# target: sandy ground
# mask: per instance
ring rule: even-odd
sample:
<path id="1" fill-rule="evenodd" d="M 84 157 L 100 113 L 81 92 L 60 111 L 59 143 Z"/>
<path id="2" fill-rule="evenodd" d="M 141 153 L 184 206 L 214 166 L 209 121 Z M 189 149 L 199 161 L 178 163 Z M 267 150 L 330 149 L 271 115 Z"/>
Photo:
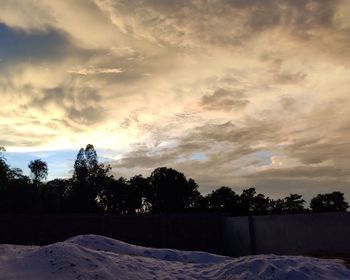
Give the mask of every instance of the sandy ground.
<path id="1" fill-rule="evenodd" d="M 82 235 L 70 239 L 66 241 L 45 246 L 34 246 L 0 245 L 0 280 L 25 280 L 50 279 L 54 280 L 83 279 L 103 279 L 107 280 L 118 279 L 260 279 L 289 279 L 293 280 L 316 279 L 350 279 L 350 270 L 342 260 L 298 256 L 261 255 L 232 258 L 201 252 L 183 251 L 168 249 L 157 249 L 137 246 L 101 236 L 91 235 Z"/>

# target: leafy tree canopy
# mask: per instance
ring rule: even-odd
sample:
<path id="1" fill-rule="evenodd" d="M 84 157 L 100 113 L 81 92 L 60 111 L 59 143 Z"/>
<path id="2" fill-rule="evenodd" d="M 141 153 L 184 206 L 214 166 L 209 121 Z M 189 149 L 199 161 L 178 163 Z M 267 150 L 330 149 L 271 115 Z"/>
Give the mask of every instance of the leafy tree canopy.
<path id="1" fill-rule="evenodd" d="M 38 183 L 42 180 L 47 178 L 48 172 L 48 168 L 47 163 L 41 160 L 41 159 L 38 159 L 31 161 L 28 166 L 31 171 L 33 179 L 34 182 Z"/>

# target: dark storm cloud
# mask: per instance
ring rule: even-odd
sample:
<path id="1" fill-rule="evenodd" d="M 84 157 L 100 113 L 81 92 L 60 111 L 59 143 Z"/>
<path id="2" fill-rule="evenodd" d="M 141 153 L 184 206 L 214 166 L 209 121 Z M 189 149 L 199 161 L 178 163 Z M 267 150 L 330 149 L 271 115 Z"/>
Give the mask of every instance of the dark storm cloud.
<path id="1" fill-rule="evenodd" d="M 10 70 L 19 66 L 17 70 L 21 70 L 21 66 L 30 65 L 37 66 L 41 64 L 44 67 L 55 67 L 52 64 L 56 63 L 60 67 L 63 60 L 67 67 L 75 67 L 80 64 L 84 64 L 88 61 L 98 58 L 101 63 L 95 63 L 94 68 L 100 69 L 100 73 L 108 74 L 108 72 L 103 72 L 104 68 L 113 68 L 108 65 L 117 63 L 114 61 L 111 62 L 108 54 L 109 48 L 85 48 L 74 43 L 67 32 L 54 27 L 39 31 L 31 32 L 24 31 L 20 29 L 7 27 L 5 24 L 0 23 L 0 62 L 2 66 L 1 73 L 8 75 L 14 75 Z M 126 57 L 119 60 L 125 65 L 129 62 Z M 10 69 L 7 73 L 3 71 Z M 65 71 L 69 72 L 69 68 Z"/>
<path id="2" fill-rule="evenodd" d="M 201 100 L 201 104 L 205 109 L 212 110 L 225 110 L 223 111 L 239 110 L 243 108 L 249 104 L 249 102 L 246 98 L 244 93 L 241 91 L 234 91 L 222 89 L 218 89 L 213 93 L 209 95 L 204 95 Z"/>
<path id="3" fill-rule="evenodd" d="M 61 67 L 62 62 L 66 64 L 66 67 L 70 67 L 70 64 L 76 65 L 83 64 L 87 61 L 102 57 L 104 57 L 104 61 L 94 67 L 103 69 L 107 64 L 107 68 L 111 62 L 106 49 L 87 49 L 77 45 L 74 45 L 66 32 L 55 28 L 31 33 L 18 29 L 11 28 L 5 25 L 0 23 L 0 62 L 2 66 L 0 70 L 5 76 L 15 76 L 19 73 L 12 73 L 13 68 L 17 71 L 22 71 L 25 66 L 32 65 L 33 68 L 38 66 L 49 68 L 57 66 Z M 69 68 L 65 70 L 69 72 Z"/>

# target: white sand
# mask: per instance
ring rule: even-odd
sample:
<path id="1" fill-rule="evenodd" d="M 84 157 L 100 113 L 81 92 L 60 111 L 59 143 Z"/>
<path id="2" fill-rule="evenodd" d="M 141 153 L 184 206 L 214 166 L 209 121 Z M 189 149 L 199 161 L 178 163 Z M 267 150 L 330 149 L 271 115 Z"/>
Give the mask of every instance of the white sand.
<path id="1" fill-rule="evenodd" d="M 262 255 L 232 258 L 200 252 L 183 251 L 168 249 L 156 249 L 131 245 L 117 240 L 95 235 L 83 235 L 72 238 L 67 241 L 40 247 L 34 246 L 0 245 L 0 280 L 27 280 L 50 279 L 64 280 L 71 279 L 290 279 L 294 280 L 313 279 L 350 279 L 350 270 L 345 267 L 341 260 L 326 260 L 307 257 L 291 256 Z"/>

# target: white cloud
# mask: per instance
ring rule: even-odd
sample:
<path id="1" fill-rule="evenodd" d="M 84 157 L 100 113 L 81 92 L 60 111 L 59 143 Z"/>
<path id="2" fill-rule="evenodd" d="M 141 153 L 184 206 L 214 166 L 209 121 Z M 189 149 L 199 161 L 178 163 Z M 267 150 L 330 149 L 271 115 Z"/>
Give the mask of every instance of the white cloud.
<path id="1" fill-rule="evenodd" d="M 0 120 L 2 140 L 12 150 L 66 147 L 75 149 L 90 141 L 98 147 L 123 147 L 124 153 L 117 165 L 126 172 L 147 170 L 155 165 L 173 165 L 196 179 L 208 189 L 215 184 L 259 182 L 253 175 L 267 164 L 265 157 L 271 157 L 275 169 L 288 168 L 281 173 L 269 173 L 265 183 L 271 179 L 272 188 L 279 188 L 272 181 L 296 170 L 315 179 L 315 174 L 323 169 L 314 169 L 316 163 L 329 170 L 328 175 L 342 186 L 345 175 L 337 181 L 337 174 L 346 174 L 342 170 L 350 163 L 344 156 L 348 149 L 350 106 L 348 88 L 350 73 L 349 31 L 345 1 L 316 2 L 312 1 L 233 1 L 129 1 L 97 0 L 57 1 L 45 0 L 11 1 L 3 0 L 0 12 L 0 20 L 17 36 L 26 36 L 28 42 L 38 34 L 43 43 L 55 34 L 59 45 L 56 49 L 49 43 L 39 56 L 30 43 L 18 53 L 7 49 L 11 56 L 1 58 L 0 93 L 3 106 Z M 201 160 L 191 160 L 193 152 L 203 155 Z M 298 183 L 314 185 L 307 180 Z"/>
<path id="2" fill-rule="evenodd" d="M 66 72 L 70 73 L 87 76 L 85 75 L 103 74 L 118 74 L 124 72 L 122 69 L 118 68 L 97 68 L 91 67 L 89 68 L 80 68 L 69 70 Z"/>

